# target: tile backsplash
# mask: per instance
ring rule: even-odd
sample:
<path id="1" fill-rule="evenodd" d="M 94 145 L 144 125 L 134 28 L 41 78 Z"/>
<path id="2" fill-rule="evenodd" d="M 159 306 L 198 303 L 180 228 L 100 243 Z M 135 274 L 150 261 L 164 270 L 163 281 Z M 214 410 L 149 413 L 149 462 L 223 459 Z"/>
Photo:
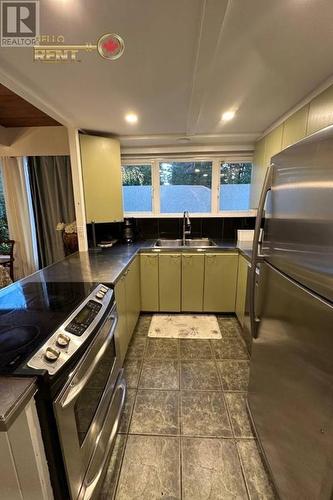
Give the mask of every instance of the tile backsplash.
<path id="1" fill-rule="evenodd" d="M 231 241 L 237 241 L 237 229 L 254 229 L 255 225 L 255 217 L 239 217 L 217 218 L 191 218 L 191 237 L 205 237 L 216 238 Z M 183 218 L 141 218 L 135 220 L 137 239 L 172 238 L 180 238 L 182 235 L 182 230 Z M 104 223 L 102 224 L 96 224 L 96 236 L 97 242 L 114 238 L 122 239 L 122 223 Z M 91 243 L 91 225 L 88 225 L 88 238 Z"/>
<path id="2" fill-rule="evenodd" d="M 217 238 L 227 240 L 237 240 L 237 229 L 254 229 L 255 221 L 255 217 L 241 218 L 191 218 L 191 237 L 204 237 Z M 139 234 L 144 238 L 152 238 L 156 237 L 165 238 L 179 238 L 182 236 L 183 218 L 161 218 L 159 219 L 137 219 L 137 225 Z"/>

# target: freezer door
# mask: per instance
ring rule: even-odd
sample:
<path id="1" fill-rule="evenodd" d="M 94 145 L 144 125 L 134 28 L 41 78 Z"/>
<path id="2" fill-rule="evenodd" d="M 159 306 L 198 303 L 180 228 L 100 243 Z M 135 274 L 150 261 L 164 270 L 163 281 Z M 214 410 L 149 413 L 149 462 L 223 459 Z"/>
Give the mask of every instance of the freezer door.
<path id="1" fill-rule="evenodd" d="M 333 127 L 328 127 L 278 154 L 272 158 L 273 169 L 272 186 L 267 208 L 262 251 L 272 265 L 305 286 L 328 300 L 333 302 Z"/>
<path id="2" fill-rule="evenodd" d="M 313 500 L 329 500 L 333 492 L 333 310 L 332 306 L 312 294 L 267 264 L 261 264 L 259 295 L 260 305 L 260 322 L 257 339 L 253 340 L 248 399 L 248 405 L 257 434 L 279 495 L 284 500 L 306 499 Z"/>

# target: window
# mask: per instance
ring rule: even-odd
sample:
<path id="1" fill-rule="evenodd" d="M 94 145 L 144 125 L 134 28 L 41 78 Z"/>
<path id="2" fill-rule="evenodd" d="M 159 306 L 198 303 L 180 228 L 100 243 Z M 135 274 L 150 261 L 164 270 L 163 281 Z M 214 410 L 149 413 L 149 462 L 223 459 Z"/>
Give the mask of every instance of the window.
<path id="1" fill-rule="evenodd" d="M 122 167 L 123 187 L 123 197 L 124 211 L 129 213 L 140 212 L 152 212 L 152 169 L 150 164 L 145 164 L 139 165 L 127 165 Z"/>
<path id="2" fill-rule="evenodd" d="M 123 179 L 123 198 L 125 217 L 179 217 L 186 209 L 193 216 L 209 216 L 213 217 L 255 215 L 255 211 L 250 210 L 250 198 L 252 165 L 250 158 L 240 160 L 217 157 L 199 158 L 167 159 L 162 157 L 146 160 L 129 160 L 123 163 L 122 169 Z"/>
<path id="3" fill-rule="evenodd" d="M 159 166 L 160 188 L 160 213 L 181 213 L 185 210 L 195 213 L 207 213 L 211 212 L 211 198 L 212 176 L 212 162 L 198 161 L 191 161 L 187 162 L 161 162 Z"/>
<path id="4" fill-rule="evenodd" d="M 229 163 L 223 162 L 220 166 L 220 182 L 219 205 L 219 211 L 236 211 L 249 210 L 252 163 Z"/>

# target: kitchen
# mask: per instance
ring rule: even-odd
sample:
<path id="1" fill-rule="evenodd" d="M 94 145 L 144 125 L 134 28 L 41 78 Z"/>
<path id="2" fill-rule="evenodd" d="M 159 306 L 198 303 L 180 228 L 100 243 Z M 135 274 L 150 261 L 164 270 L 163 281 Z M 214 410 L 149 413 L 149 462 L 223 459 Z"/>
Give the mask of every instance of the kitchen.
<path id="1" fill-rule="evenodd" d="M 133 0 L 90 2 L 86 0 L 38 0 L 30 2 L 1 2 L 0 91 L 0 280 L 0 431 L 2 464 L 0 496 L 5 499 L 131 499 L 182 498 L 186 499 L 263 498 L 331 500 L 333 492 L 332 241 L 333 80 L 331 66 L 333 7 L 329 1 L 261 0 Z"/>

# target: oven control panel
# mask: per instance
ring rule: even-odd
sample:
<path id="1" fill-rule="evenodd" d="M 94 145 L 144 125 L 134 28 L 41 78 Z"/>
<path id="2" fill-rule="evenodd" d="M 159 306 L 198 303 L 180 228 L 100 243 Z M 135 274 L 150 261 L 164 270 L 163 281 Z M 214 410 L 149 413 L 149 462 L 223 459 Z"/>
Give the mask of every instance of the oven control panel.
<path id="1" fill-rule="evenodd" d="M 73 334 L 79 336 L 83 334 L 94 320 L 102 307 L 102 304 L 94 300 L 90 300 L 79 312 L 70 323 L 66 326 L 65 331 Z M 101 300 L 105 297 L 102 295 L 99 300 Z M 103 292 L 98 292 L 99 296 Z"/>
<path id="2" fill-rule="evenodd" d="M 32 357 L 27 364 L 30 368 L 47 370 L 50 375 L 54 375 L 79 348 L 83 343 L 93 332 L 109 306 L 114 300 L 114 294 L 113 290 L 104 285 L 98 285 L 93 291 L 70 316 Z M 111 310 L 115 312 L 115 304 Z"/>

